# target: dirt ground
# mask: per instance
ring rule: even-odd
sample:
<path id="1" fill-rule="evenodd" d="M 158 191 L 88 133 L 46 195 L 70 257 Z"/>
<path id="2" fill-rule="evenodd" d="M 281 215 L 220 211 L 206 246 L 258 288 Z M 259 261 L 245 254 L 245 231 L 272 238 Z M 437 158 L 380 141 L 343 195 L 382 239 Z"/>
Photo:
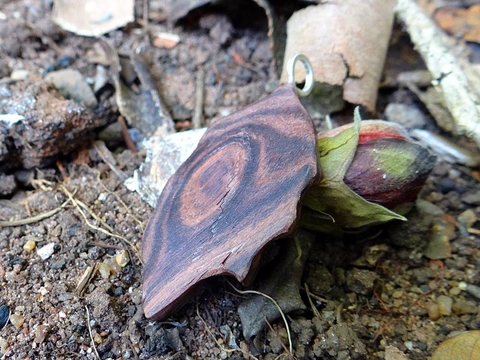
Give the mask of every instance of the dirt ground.
<path id="1" fill-rule="evenodd" d="M 153 209 L 127 188 L 89 142 L 71 154 L 39 169 L 25 170 L 13 167 L 6 171 L 18 179 L 30 176 L 36 179 L 0 200 L 0 220 L 21 219 L 57 209 L 55 214 L 25 225 L 0 227 L 0 305 L 7 305 L 11 320 L 0 330 L 0 353 L 7 359 L 234 359 L 250 358 L 273 359 L 291 356 L 301 359 L 385 359 L 387 351 L 399 350 L 409 359 L 427 359 L 442 341 L 461 331 L 480 328 L 480 294 L 465 290 L 465 283 L 475 285 L 480 282 L 480 236 L 470 231 L 480 213 L 480 173 L 465 166 L 451 164 L 440 159 L 420 196 L 422 201 L 418 209 L 411 211 L 408 224 L 392 223 L 365 234 L 353 234 L 342 240 L 319 234 L 307 262 L 302 281 L 313 295 L 309 297 L 304 286 L 300 290 L 307 308 L 287 314 L 293 350 L 289 356 L 289 341 L 285 325 L 280 318 L 251 339 L 245 339 L 237 308 L 248 295 L 237 293 L 223 277 L 207 280 L 183 308 L 163 322 L 151 322 L 144 317 L 141 304 L 142 266 L 138 251 L 144 229 Z M 271 57 L 265 19 L 256 21 L 255 26 L 233 25 L 221 11 L 198 15 L 212 19 L 176 26 L 159 23 L 160 28 L 180 35 L 182 41 L 171 50 L 151 48 L 150 56 L 163 98 L 179 128 L 188 126 L 194 110 L 196 72 L 200 67 L 205 73 L 205 97 L 204 112 L 207 123 L 266 95 L 265 87 L 271 87 Z M 0 24 L 2 59 L 11 70 L 26 69 L 40 78 L 48 68 L 67 58 L 67 67 L 79 70 L 86 78 L 95 76 L 96 66 L 90 59 L 97 39 L 81 37 L 63 31 L 49 23 L 50 8 L 43 1 L 20 0 L 14 2 L 0 1 L 0 11 L 7 16 Z M 379 101 L 381 118 L 388 102 L 403 102 L 416 107 L 425 114 L 428 128 L 435 130 L 434 123 L 414 95 L 404 89 L 382 89 Z M 118 168 L 130 177 L 144 159 L 144 153 L 127 150 L 122 142 L 109 144 Z M 102 111 L 95 113 L 97 126 L 87 137 L 94 140 L 104 126 L 116 120 L 117 110 L 110 93 L 100 98 Z M 135 33 L 131 28 L 108 34 L 118 47 L 130 43 Z M 425 256 L 427 242 L 437 251 L 446 253 L 444 260 L 431 260 Z M 214 23 L 225 23 L 228 34 L 209 31 Z M 77 203 L 60 207 L 68 198 L 73 193 Z M 82 278 L 95 266 L 99 267 L 91 278 Z M 438 238 L 439 245 L 431 245 L 432 236 Z M 38 249 L 51 254 L 42 259 Z"/>

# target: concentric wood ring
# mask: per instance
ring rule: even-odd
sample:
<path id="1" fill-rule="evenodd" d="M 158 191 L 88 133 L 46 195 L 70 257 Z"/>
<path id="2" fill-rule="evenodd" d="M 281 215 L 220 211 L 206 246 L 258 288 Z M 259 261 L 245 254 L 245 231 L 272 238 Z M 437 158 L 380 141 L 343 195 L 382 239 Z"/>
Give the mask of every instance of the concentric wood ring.
<path id="1" fill-rule="evenodd" d="M 184 300 L 185 294 L 201 280 L 216 275 L 229 274 L 244 282 L 251 270 L 253 260 L 267 242 L 290 234 L 297 217 L 298 203 L 303 191 L 317 174 L 317 165 L 314 128 L 311 119 L 300 103 L 292 86 L 284 85 L 271 95 L 244 109 L 221 120 L 210 127 L 202 138 L 196 150 L 171 178 L 160 196 L 156 209 L 146 229 L 142 244 L 142 254 L 145 264 L 143 291 L 143 303 L 145 314 L 148 318 L 159 319 L 164 317 Z"/>

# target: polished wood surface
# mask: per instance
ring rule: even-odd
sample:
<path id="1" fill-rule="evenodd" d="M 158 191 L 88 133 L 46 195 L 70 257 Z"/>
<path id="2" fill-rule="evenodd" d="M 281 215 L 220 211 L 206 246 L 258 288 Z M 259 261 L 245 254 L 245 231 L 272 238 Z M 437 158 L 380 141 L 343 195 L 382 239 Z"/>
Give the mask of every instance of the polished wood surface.
<path id="1" fill-rule="evenodd" d="M 215 275 L 231 275 L 245 283 L 256 273 L 258 254 L 267 242 L 291 234 L 295 227 L 300 198 L 304 189 L 311 183 L 317 174 L 315 131 L 312 121 L 290 85 L 284 85 L 267 97 L 213 124 L 202 138 L 196 150 L 171 178 L 160 196 L 157 206 L 144 234 L 142 245 L 142 256 L 145 263 L 143 290 L 143 304 L 146 317 L 159 320 L 183 303 L 192 288 L 202 280 Z"/>

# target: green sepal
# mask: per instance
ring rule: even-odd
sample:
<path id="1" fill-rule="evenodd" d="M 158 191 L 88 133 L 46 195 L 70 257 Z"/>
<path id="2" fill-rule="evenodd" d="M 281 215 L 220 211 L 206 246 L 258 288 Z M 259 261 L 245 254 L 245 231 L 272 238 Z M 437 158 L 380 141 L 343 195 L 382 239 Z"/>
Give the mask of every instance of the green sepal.
<path id="1" fill-rule="evenodd" d="M 368 201 L 351 190 L 343 181 L 345 175 L 354 157 L 358 142 L 361 124 L 361 118 L 357 107 L 354 114 L 354 126 L 343 131 L 331 137 L 321 137 L 317 143 L 319 166 L 322 172 L 322 180 L 310 188 L 305 195 L 301 204 L 321 214 L 325 221 L 338 226 L 348 228 L 357 228 L 365 226 L 380 224 L 394 219 L 406 221 L 406 218 L 380 205 Z M 321 229 L 325 225 L 309 223 L 308 219 L 304 222 L 309 229 L 316 228 Z"/>

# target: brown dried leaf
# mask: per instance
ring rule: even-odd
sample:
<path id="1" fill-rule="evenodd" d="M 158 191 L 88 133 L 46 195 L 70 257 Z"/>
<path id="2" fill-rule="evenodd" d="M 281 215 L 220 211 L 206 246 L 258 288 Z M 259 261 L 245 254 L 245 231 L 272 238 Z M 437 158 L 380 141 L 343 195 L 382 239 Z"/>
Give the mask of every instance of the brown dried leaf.
<path id="1" fill-rule="evenodd" d="M 441 28 L 453 35 L 462 36 L 465 41 L 480 42 L 480 4 L 471 6 L 467 9 L 460 9 L 456 8 L 452 9 L 446 8 L 438 9 L 435 13 L 434 18 Z"/>
<path id="2" fill-rule="evenodd" d="M 128 23 L 134 21 L 134 0 L 128 0 L 119 2 L 115 0 L 105 0 L 101 1 L 93 0 L 79 0 L 75 1 L 65 0 L 56 0 L 54 4 L 52 17 L 54 22 L 63 28 L 79 35 L 90 36 L 99 36 L 120 27 L 124 26 Z"/>
<path id="3" fill-rule="evenodd" d="M 433 352 L 432 360 L 474 360 L 480 358 L 480 333 L 479 329 L 474 331 L 468 331 L 456 336 L 441 343 L 434 353 Z"/>
<path id="4" fill-rule="evenodd" d="M 301 53 L 307 56 L 313 65 L 314 75 L 317 82 L 343 86 L 343 98 L 352 103 L 366 106 L 369 110 L 374 111 L 377 95 L 377 88 L 381 76 L 392 27 L 394 0 L 383 1 L 379 0 L 371 0 L 359 2 L 354 0 L 340 1 L 336 0 L 308 7 L 293 14 L 287 24 L 287 42 L 284 65 L 295 53 Z M 304 69 L 299 67 L 296 79 L 303 79 L 305 75 Z M 285 66 L 282 75 L 282 82 L 286 79 Z"/>

